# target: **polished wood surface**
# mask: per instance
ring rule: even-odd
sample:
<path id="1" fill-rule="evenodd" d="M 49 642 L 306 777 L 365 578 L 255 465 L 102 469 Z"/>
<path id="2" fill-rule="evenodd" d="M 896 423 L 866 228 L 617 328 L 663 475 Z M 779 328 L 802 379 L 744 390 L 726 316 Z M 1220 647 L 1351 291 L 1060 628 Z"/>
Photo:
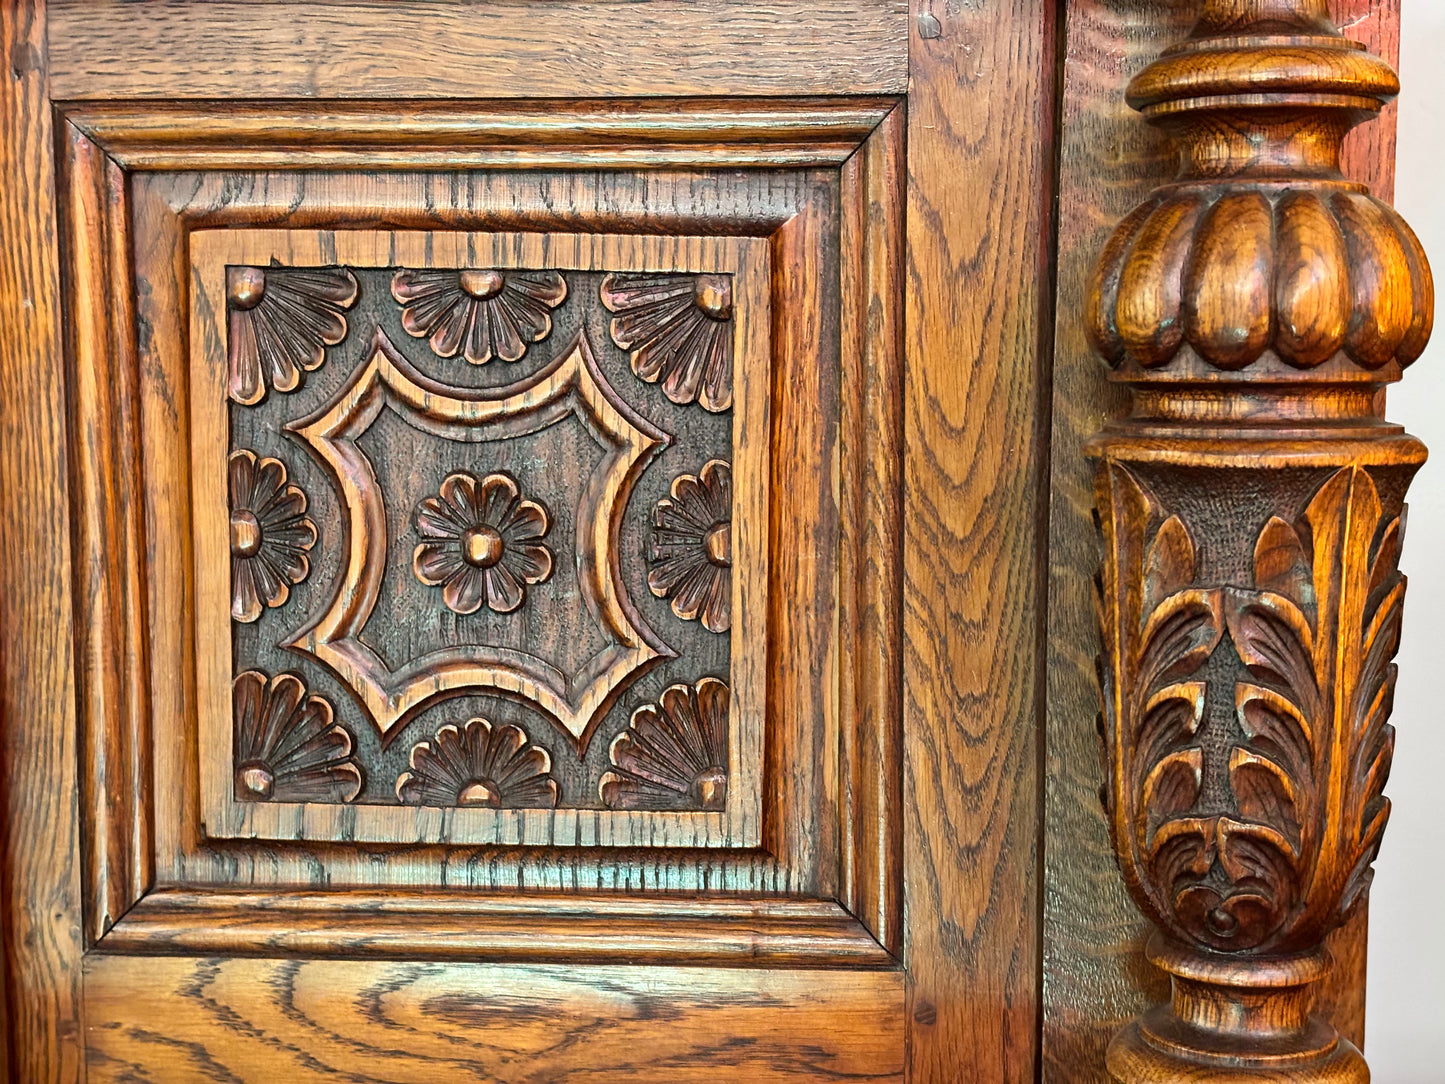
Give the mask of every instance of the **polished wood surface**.
<path id="1" fill-rule="evenodd" d="M 1123 98 L 1128 79 L 1189 31 L 1197 12 L 1187 4 L 1165 8 L 1143 1 L 1133 4 L 1073 2 L 1063 78 L 1060 161 L 1056 330 L 1052 395 L 1047 743 L 1044 866 L 1049 888 L 1044 898 L 1043 1066 L 1048 1079 L 1104 1080 L 1103 1048 L 1127 1019 L 1168 995 L 1167 979 L 1144 956 L 1147 929 L 1117 876 L 1099 794 L 1095 624 L 1091 577 L 1098 565 L 1097 534 L 1092 518 L 1094 466 L 1081 453 L 1082 442 L 1129 408 L 1126 390 L 1099 378 L 1097 365 L 1083 360 L 1090 352 L 1080 312 L 1094 265 L 1116 223 L 1175 173 L 1176 165 L 1163 134 L 1140 122 Z M 1316 1008 L 1356 1044 L 1364 1042 L 1365 907 L 1329 940 L 1336 966 L 1320 982 Z M 1386 199 L 1393 186 L 1393 107 L 1349 133 L 1343 151 L 1345 174 Z M 1352 2 L 1331 6 L 1337 20 L 1389 61 L 1398 36 L 1399 4 Z"/>
<path id="2" fill-rule="evenodd" d="M 1420 244 L 1395 212 L 1339 173 L 1342 136 L 1399 89 L 1391 68 L 1338 34 L 1322 2 L 1296 1 L 1242 7 L 1207 2 L 1190 36 L 1132 79 L 1128 101 L 1172 138 L 1180 153 L 1180 174 L 1127 217 L 1109 240 L 1090 283 L 1086 318 L 1090 341 L 1132 393 L 1132 413 L 1091 443 L 1105 562 L 1099 588 L 1105 650 L 1100 665 L 1110 838 L 1132 898 L 1156 926 L 1149 958 L 1171 976 L 1172 1000 L 1125 1028 L 1109 1047 L 1108 1065 L 1116 1080 L 1362 1080 L 1370 1075 L 1357 1049 L 1311 1011 L 1314 986 L 1330 968 L 1324 940 L 1364 903 L 1390 806 L 1383 793 L 1394 741 L 1389 721 L 1405 583 L 1397 568 L 1405 492 L 1425 449 L 1382 418 L 1383 388 L 1421 354 L 1433 325 L 1433 282 Z"/>
<path id="3" fill-rule="evenodd" d="M 1038 732 L 1043 555 L 1039 501 L 1044 469 L 1041 344 L 1047 340 L 1055 23 L 1053 8 L 991 1 L 965 6 L 920 0 L 915 7 L 909 123 L 907 373 L 904 457 L 906 545 L 904 563 L 905 860 L 910 958 L 910 1071 L 914 1080 L 947 1080 L 965 1066 L 981 1080 L 1024 1080 L 1034 1075 L 1037 1031 Z"/>
<path id="4" fill-rule="evenodd" d="M 806 970 L 535 966 L 254 959 L 148 959 L 96 955 L 85 966 L 89 1081 L 324 1081 L 356 1078 L 418 1084 L 439 1079 L 522 1082 L 638 1080 L 667 1084 L 676 1081 L 902 1081 L 903 1071 L 902 976 L 896 972 L 822 974 Z"/>
<path id="5" fill-rule="evenodd" d="M 613 3 L 584 0 L 559 9 L 546 0 L 487 5 L 439 5 L 427 2 L 330 4 L 325 1 L 197 4 L 177 0 L 137 9 L 121 0 L 63 0 L 52 7 L 50 43 L 52 93 L 57 100 L 149 98 L 577 98 L 693 95 L 902 94 L 907 88 L 907 4 L 902 0 L 833 0 L 804 4 L 783 0 L 692 0 L 684 4 L 653 0 L 620 9 Z"/>
<path id="6" fill-rule="evenodd" d="M 1251 590 L 1293 599 L 1311 633 L 1292 687 L 1256 674 L 1239 710 L 1251 721 L 1334 681 L 1305 580 L 1358 581 L 1363 536 L 1378 587 L 1335 606 L 1387 660 L 1398 601 L 1391 546 L 1410 457 L 1382 466 L 1379 388 L 1424 335 L 1424 297 L 1408 238 L 1381 259 L 1383 209 L 1326 178 L 1341 124 L 1305 125 L 1296 144 L 1259 142 L 1249 110 L 1213 126 L 1189 162 L 1215 180 L 1150 196 L 1179 165 L 1168 138 L 1128 110 L 1125 84 L 1189 29 L 1205 2 L 760 2 L 242 3 L 0 0 L 4 52 L 0 291 L 3 403 L 0 630 L 3 677 L 3 1059 L 10 1079 L 848 1079 L 1104 1081 L 1108 1038 L 1175 986 L 1175 1007 L 1144 1026 L 1189 1048 L 1160 1063 L 1157 1040 L 1117 1043 L 1113 1069 L 1122 1077 L 1204 1079 L 1270 1033 L 1323 1051 L 1334 1033 L 1307 1020 L 1306 1003 L 1349 1039 L 1363 1030 L 1364 904 L 1329 939 L 1333 970 L 1308 950 L 1338 913 L 1291 920 L 1224 884 L 1251 816 L 1297 852 L 1325 838 L 1307 817 L 1338 794 L 1312 764 L 1283 783 L 1264 740 L 1178 743 L 1116 790 L 1183 842 L 1116 867 L 1099 789 L 1090 436 L 1116 469 L 1100 492 L 1116 555 L 1143 551 L 1152 589 L 1114 591 L 1125 618 L 1190 594 L 1200 638 L 1174 669 L 1218 644 L 1261 640 Z M 457 386 L 566 357 L 582 294 L 616 392 L 717 419 L 758 401 L 767 419 L 731 452 L 664 418 L 657 431 L 697 454 L 645 500 L 647 523 L 726 483 L 733 500 L 730 591 L 690 592 L 649 567 L 646 546 L 620 558 L 627 592 L 674 651 L 727 637 L 730 675 L 622 678 L 534 732 L 512 717 L 528 700 L 418 699 L 377 730 L 358 691 L 284 635 L 326 616 L 344 523 L 329 510 L 325 386 L 389 350 Z M 383 567 L 449 621 L 494 621 L 541 652 L 564 635 L 532 612 L 559 575 L 566 441 L 538 453 L 551 476 L 407 454 L 367 435 L 383 486 L 426 474 L 410 510 L 469 485 L 546 508 L 551 563 L 477 608 L 431 564 L 419 579 L 415 516 L 400 517 Z M 1248 90 L 1257 76 L 1346 80 L 1361 58 L 1313 38 L 1237 59 L 1207 48 L 1154 70 L 1152 111 L 1176 128 L 1199 111 L 1170 101 L 1180 86 Z M 686 809 L 651 810 L 633 778 L 658 734 L 723 701 L 749 718 L 723 772 L 716 726 L 699 720 Z M 1296 954 L 1284 968 L 1239 967 L 1255 949 L 1148 946 L 1136 895 L 1168 925 L 1198 920 L 1209 891 Z M 689 304 L 759 338 L 694 380 L 640 314 L 693 275 Z M 1389 109 L 1344 138 L 1345 174 L 1389 195 Z M 1391 61 L 1399 0 L 1338 0 L 1335 20 Z M 1090 270 L 1118 222 L 1147 200 L 1133 224 L 1163 240 L 1120 239 L 1106 299 L 1087 320 Z M 503 314 L 517 334 L 481 334 L 512 273 L 534 275 L 547 312 Z M 283 580 L 244 580 L 256 540 L 242 512 L 280 534 Z M 1248 34 L 1248 17 L 1292 18 L 1289 0 L 1234 0 L 1204 24 Z M 1257 440 L 1287 424 L 1313 465 L 1262 468 Z M 1244 807 L 1182 809 L 1196 755 L 1212 801 L 1241 780 Z M 1231 176 L 1248 147 L 1263 147 L 1291 180 Z M 1338 1044 L 1300 1062 L 1308 1080 L 1359 1064 Z M 1252 458 L 1200 467 L 1199 448 L 1227 436 Z M 581 741 L 594 764 L 572 779 L 552 743 Z M 1198 507 L 1199 472 L 1273 481 L 1213 484 L 1218 506 Z M 1192 892 L 1182 920 L 1162 884 L 1174 861 Z M 499 749 L 527 771 L 503 785 L 480 768 Z M 415 403 L 424 426 L 446 426 L 455 396 Z M 280 479 L 281 520 L 254 504 L 258 481 Z M 1127 381 L 1107 381 L 1085 335 L 1088 323 Z M 469 300 L 440 317 L 428 304 L 452 279 Z M 374 648 L 396 654 L 412 637 L 394 621 Z M 1229 853 L 1224 875 L 1196 876 L 1200 855 Z M 1129 687 L 1142 687 L 1140 658 L 1117 650 Z M 1286 857 L 1265 889 L 1300 883 Z M 718 358 L 712 338 L 687 340 L 689 356 Z"/>
<path id="7" fill-rule="evenodd" d="M 0 744 L 5 768 L 0 843 L 5 902 L 1 909 L 7 1065 L 21 1067 L 33 1079 L 77 1079 L 80 1073 L 81 854 L 79 850 L 76 698 L 71 614 L 73 581 L 82 571 L 71 567 L 67 501 L 68 463 L 61 335 L 62 319 L 52 118 L 45 65 L 46 15 L 44 3 L 0 4 L 0 53 L 7 61 L 0 83 L 0 291 L 0 368 L 7 390 L 0 398 L 0 480 L 8 496 L 0 527 Z"/>

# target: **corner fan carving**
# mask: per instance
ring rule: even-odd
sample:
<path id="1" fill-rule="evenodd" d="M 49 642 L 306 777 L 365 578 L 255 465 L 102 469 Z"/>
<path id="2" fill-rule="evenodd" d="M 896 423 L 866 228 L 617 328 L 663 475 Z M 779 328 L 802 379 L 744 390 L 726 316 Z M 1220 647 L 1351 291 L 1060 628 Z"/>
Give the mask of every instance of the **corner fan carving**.
<path id="1" fill-rule="evenodd" d="M 731 624 L 732 506 L 731 451 L 732 301 L 730 276 L 477 269 L 285 268 L 227 268 L 229 396 L 233 403 L 229 463 L 231 606 L 236 627 L 256 630 L 235 641 L 235 798 L 245 801 L 391 803 L 506 808 L 722 809 L 728 778 L 727 632 Z M 653 704 L 623 703 L 636 678 L 660 667 L 672 682 Z M 483 696 L 481 710 L 447 717 L 446 702 Z M 679 406 L 702 410 L 667 432 L 659 421 Z M 587 755 L 599 726 L 611 732 L 604 755 Z M 426 731 L 392 746 L 415 719 Z M 409 357 L 400 346 L 411 338 L 421 352 Z M 299 669 L 274 664 L 287 651 Z"/>

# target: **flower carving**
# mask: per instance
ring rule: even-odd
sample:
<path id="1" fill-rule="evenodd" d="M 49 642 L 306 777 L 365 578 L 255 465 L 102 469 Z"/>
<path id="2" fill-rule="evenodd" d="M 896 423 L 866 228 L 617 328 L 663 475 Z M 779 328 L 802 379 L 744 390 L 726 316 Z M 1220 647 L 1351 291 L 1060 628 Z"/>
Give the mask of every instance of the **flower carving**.
<path id="1" fill-rule="evenodd" d="M 470 364 L 483 365 L 495 356 L 510 363 L 521 359 L 529 344 L 543 340 L 552 328 L 550 312 L 564 301 L 568 290 L 562 276 L 554 271 L 505 271 L 493 269 L 425 270 L 402 269 L 393 276 L 392 294 L 403 306 L 401 323 L 412 337 L 428 338 L 432 349 L 442 358 L 453 358 L 460 352 Z"/>
<path id="2" fill-rule="evenodd" d="M 486 606 L 497 613 L 509 613 L 519 608 L 525 599 L 525 585 L 539 584 L 550 577 L 554 563 L 550 549 L 540 541 L 551 527 L 548 513 L 540 503 L 521 499 L 516 482 L 507 473 L 491 473 L 480 479 L 461 471 L 445 478 L 438 496 L 424 499 L 414 513 L 414 524 L 423 541 L 415 547 L 413 566 L 417 579 L 427 586 L 441 586 L 445 605 L 457 614 L 471 614 Z"/>
<path id="3" fill-rule="evenodd" d="M 308 694 L 299 676 L 289 672 L 270 678 L 258 671 L 245 671 L 233 681 L 233 697 L 235 792 L 239 800 L 258 801 L 337 803 L 354 801 L 362 788 L 362 774 L 354 758 L 352 737 L 345 727 L 335 721 L 332 707 L 324 698 Z"/>
<path id="4" fill-rule="evenodd" d="M 348 331 L 344 313 L 357 299 L 357 282 L 351 271 L 344 268 L 298 269 L 231 267 L 227 269 L 228 347 L 228 395 L 236 402 L 250 406 L 260 402 L 267 393 L 267 385 L 281 392 L 292 392 L 301 386 L 305 372 L 317 369 L 324 360 L 326 346 L 340 343 Z"/>
<path id="5" fill-rule="evenodd" d="M 732 399 L 733 331 L 732 276 L 726 275 L 609 274 L 604 278 L 599 291 L 605 308 L 617 314 L 610 323 L 611 336 L 619 348 L 631 351 L 631 367 L 638 377 L 650 383 L 661 382 L 664 395 L 677 404 L 697 402 L 711 412 L 728 410 Z"/>
<path id="6" fill-rule="evenodd" d="M 645 705 L 634 712 L 628 727 L 613 741 L 609 755 L 614 768 L 600 779 L 599 792 L 603 803 L 611 809 L 696 809 L 715 811 L 724 809 L 728 777 L 727 740 L 730 694 L 727 684 L 715 678 L 703 678 L 694 688 L 681 683 L 665 689 L 657 705 Z"/>
<path id="7" fill-rule="evenodd" d="M 309 552 L 317 540 L 317 530 L 307 514 L 307 497 L 295 484 L 288 484 L 286 466 L 274 458 L 259 458 L 250 450 L 237 450 L 230 455 L 228 465 L 232 602 L 232 618 L 247 624 L 257 620 L 265 607 L 278 607 L 288 599 L 291 585 L 301 583 L 309 573 Z"/>
<path id="8" fill-rule="evenodd" d="M 496 726 L 484 718 L 473 718 L 459 728 L 451 723 L 440 728 L 432 740 L 416 743 L 410 754 L 410 769 L 397 779 L 396 794 L 404 804 L 447 807 L 466 806 L 549 808 L 557 806 L 559 787 L 550 774 L 550 756 L 546 750 L 531 743 L 522 728 L 512 724 Z"/>
<path id="9" fill-rule="evenodd" d="M 683 620 L 700 620 L 708 630 L 720 633 L 730 628 L 731 592 L 731 514 L 732 492 L 730 464 L 717 459 L 706 463 L 697 476 L 683 474 L 672 481 L 671 497 L 658 501 L 653 514 L 654 531 L 648 585 L 654 596 L 671 599 L 672 611 Z"/>

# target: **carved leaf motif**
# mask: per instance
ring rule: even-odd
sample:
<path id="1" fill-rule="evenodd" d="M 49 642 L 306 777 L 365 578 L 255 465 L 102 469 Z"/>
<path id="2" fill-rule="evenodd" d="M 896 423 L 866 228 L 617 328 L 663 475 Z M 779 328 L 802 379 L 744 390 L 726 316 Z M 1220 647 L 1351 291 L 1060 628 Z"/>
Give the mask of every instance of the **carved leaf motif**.
<path id="1" fill-rule="evenodd" d="M 1283 595 L 1232 590 L 1227 593 L 1225 615 L 1232 641 L 1242 661 L 1253 676 L 1286 689 L 1299 706 L 1302 717 L 1311 718 L 1317 710 L 1319 693 L 1314 657 L 1314 636 L 1308 619 L 1296 605 Z"/>
<path id="2" fill-rule="evenodd" d="M 1187 589 L 1171 595 L 1147 616 L 1141 637 L 1137 690 L 1147 699 L 1163 682 L 1174 681 L 1194 673 L 1206 662 L 1221 640 L 1224 626 L 1220 603 L 1221 593 L 1218 589 Z"/>
<path id="3" fill-rule="evenodd" d="M 1283 519 L 1277 516 L 1270 519 L 1260 533 L 1254 552 L 1254 576 L 1256 590 L 1280 595 L 1289 600 L 1312 619 L 1316 603 L 1311 564 L 1297 530 Z"/>
<path id="4" fill-rule="evenodd" d="M 1229 778 L 1239 814 L 1245 821 L 1277 828 L 1289 844 L 1289 856 L 1292 862 L 1299 857 L 1301 818 L 1294 782 L 1287 770 L 1273 760 L 1236 746 L 1229 760 Z"/>
<path id="5" fill-rule="evenodd" d="M 1214 849 L 1228 886 L 1205 880 L 1183 886 L 1175 900 L 1180 921 L 1203 942 L 1221 951 L 1235 951 L 1258 947 L 1279 930 L 1291 908 L 1298 888 L 1288 842 L 1277 831 L 1262 825 L 1244 823 L 1223 815 L 1214 821 Z"/>

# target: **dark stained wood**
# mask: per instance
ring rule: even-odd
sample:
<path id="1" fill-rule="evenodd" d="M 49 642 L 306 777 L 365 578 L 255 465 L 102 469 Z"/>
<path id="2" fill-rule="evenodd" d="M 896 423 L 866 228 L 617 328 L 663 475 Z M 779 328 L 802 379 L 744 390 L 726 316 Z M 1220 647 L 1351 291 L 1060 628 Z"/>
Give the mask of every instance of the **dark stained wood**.
<path id="1" fill-rule="evenodd" d="M 87 1075 L 90 1081 L 325 1081 L 356 1078 L 420 1083 L 442 1079 L 513 1082 L 604 1081 L 903 1081 L 902 977 L 898 972 L 820 973 L 801 970 L 537 966 L 513 967 L 454 964 L 238 959 L 142 959 L 98 956 L 86 961 Z"/>
<path id="2" fill-rule="evenodd" d="M 0 844 L 5 899 L 0 914 L 9 1064 L 31 1079 L 75 1079 L 80 1071 L 80 958 L 83 942 L 78 826 L 76 700 L 73 674 L 70 543 L 66 510 L 66 429 L 63 398 L 52 115 L 47 98 L 45 4 L 36 2 L 0 3 L 0 255 L 0 378 L 0 484 L 5 494 L 5 513 L 0 518 L 0 760 L 5 768 Z"/>
<path id="3" fill-rule="evenodd" d="M 701 93 L 738 95 L 903 93 L 907 80 L 907 4 L 900 0 L 687 0 L 652 0 L 620 9 L 613 3 L 584 0 L 559 9 L 547 0 L 488 5 L 445 6 L 422 2 L 329 4 L 321 2 L 189 5 L 175 0 L 138 9 L 119 0 L 63 0 L 52 8 L 50 42 L 53 91 L 57 99 L 132 98 L 356 98 L 675 96 Z"/>
<path id="4" fill-rule="evenodd" d="M 1244 1068 L 1267 1079 L 1367 1081 L 1370 1073 L 1357 1049 L 1311 1012 L 1314 986 L 1331 966 L 1324 940 L 1365 901 L 1390 806 L 1383 793 L 1393 750 L 1392 702 L 1405 587 L 1398 565 L 1405 489 L 1425 456 L 1423 445 L 1383 420 L 1384 388 L 1422 353 L 1433 325 L 1433 284 L 1423 251 L 1395 212 L 1339 173 L 1343 133 L 1399 90 L 1393 70 L 1338 36 L 1322 0 L 1292 0 L 1263 9 L 1210 0 L 1185 44 L 1167 51 L 1129 83 L 1128 102 L 1172 137 L 1184 162 L 1175 184 L 1160 188 L 1110 237 L 1087 291 L 1089 342 L 1132 391 L 1132 414 L 1089 443 L 1105 560 L 1098 586 L 1104 649 L 1101 659 L 1110 837 L 1132 899 L 1156 926 L 1147 955 L 1171 976 L 1172 999 L 1125 1028 L 1108 1046 L 1108 1068 L 1118 1081 L 1236 1080 Z M 1280 46 L 1287 33 L 1307 36 L 1303 45 Z"/>
<path id="5" fill-rule="evenodd" d="M 1045 468 L 1046 381 L 1039 353 L 1048 336 L 1055 25 L 1053 7 L 991 0 L 967 5 L 915 2 L 910 68 L 904 503 L 904 613 L 905 853 L 911 1073 L 916 1080 L 950 1079 L 964 1066 L 979 1080 L 1025 1080 L 1036 1073 L 1040 782 L 1038 776 L 1044 540 L 1039 506 Z"/>

